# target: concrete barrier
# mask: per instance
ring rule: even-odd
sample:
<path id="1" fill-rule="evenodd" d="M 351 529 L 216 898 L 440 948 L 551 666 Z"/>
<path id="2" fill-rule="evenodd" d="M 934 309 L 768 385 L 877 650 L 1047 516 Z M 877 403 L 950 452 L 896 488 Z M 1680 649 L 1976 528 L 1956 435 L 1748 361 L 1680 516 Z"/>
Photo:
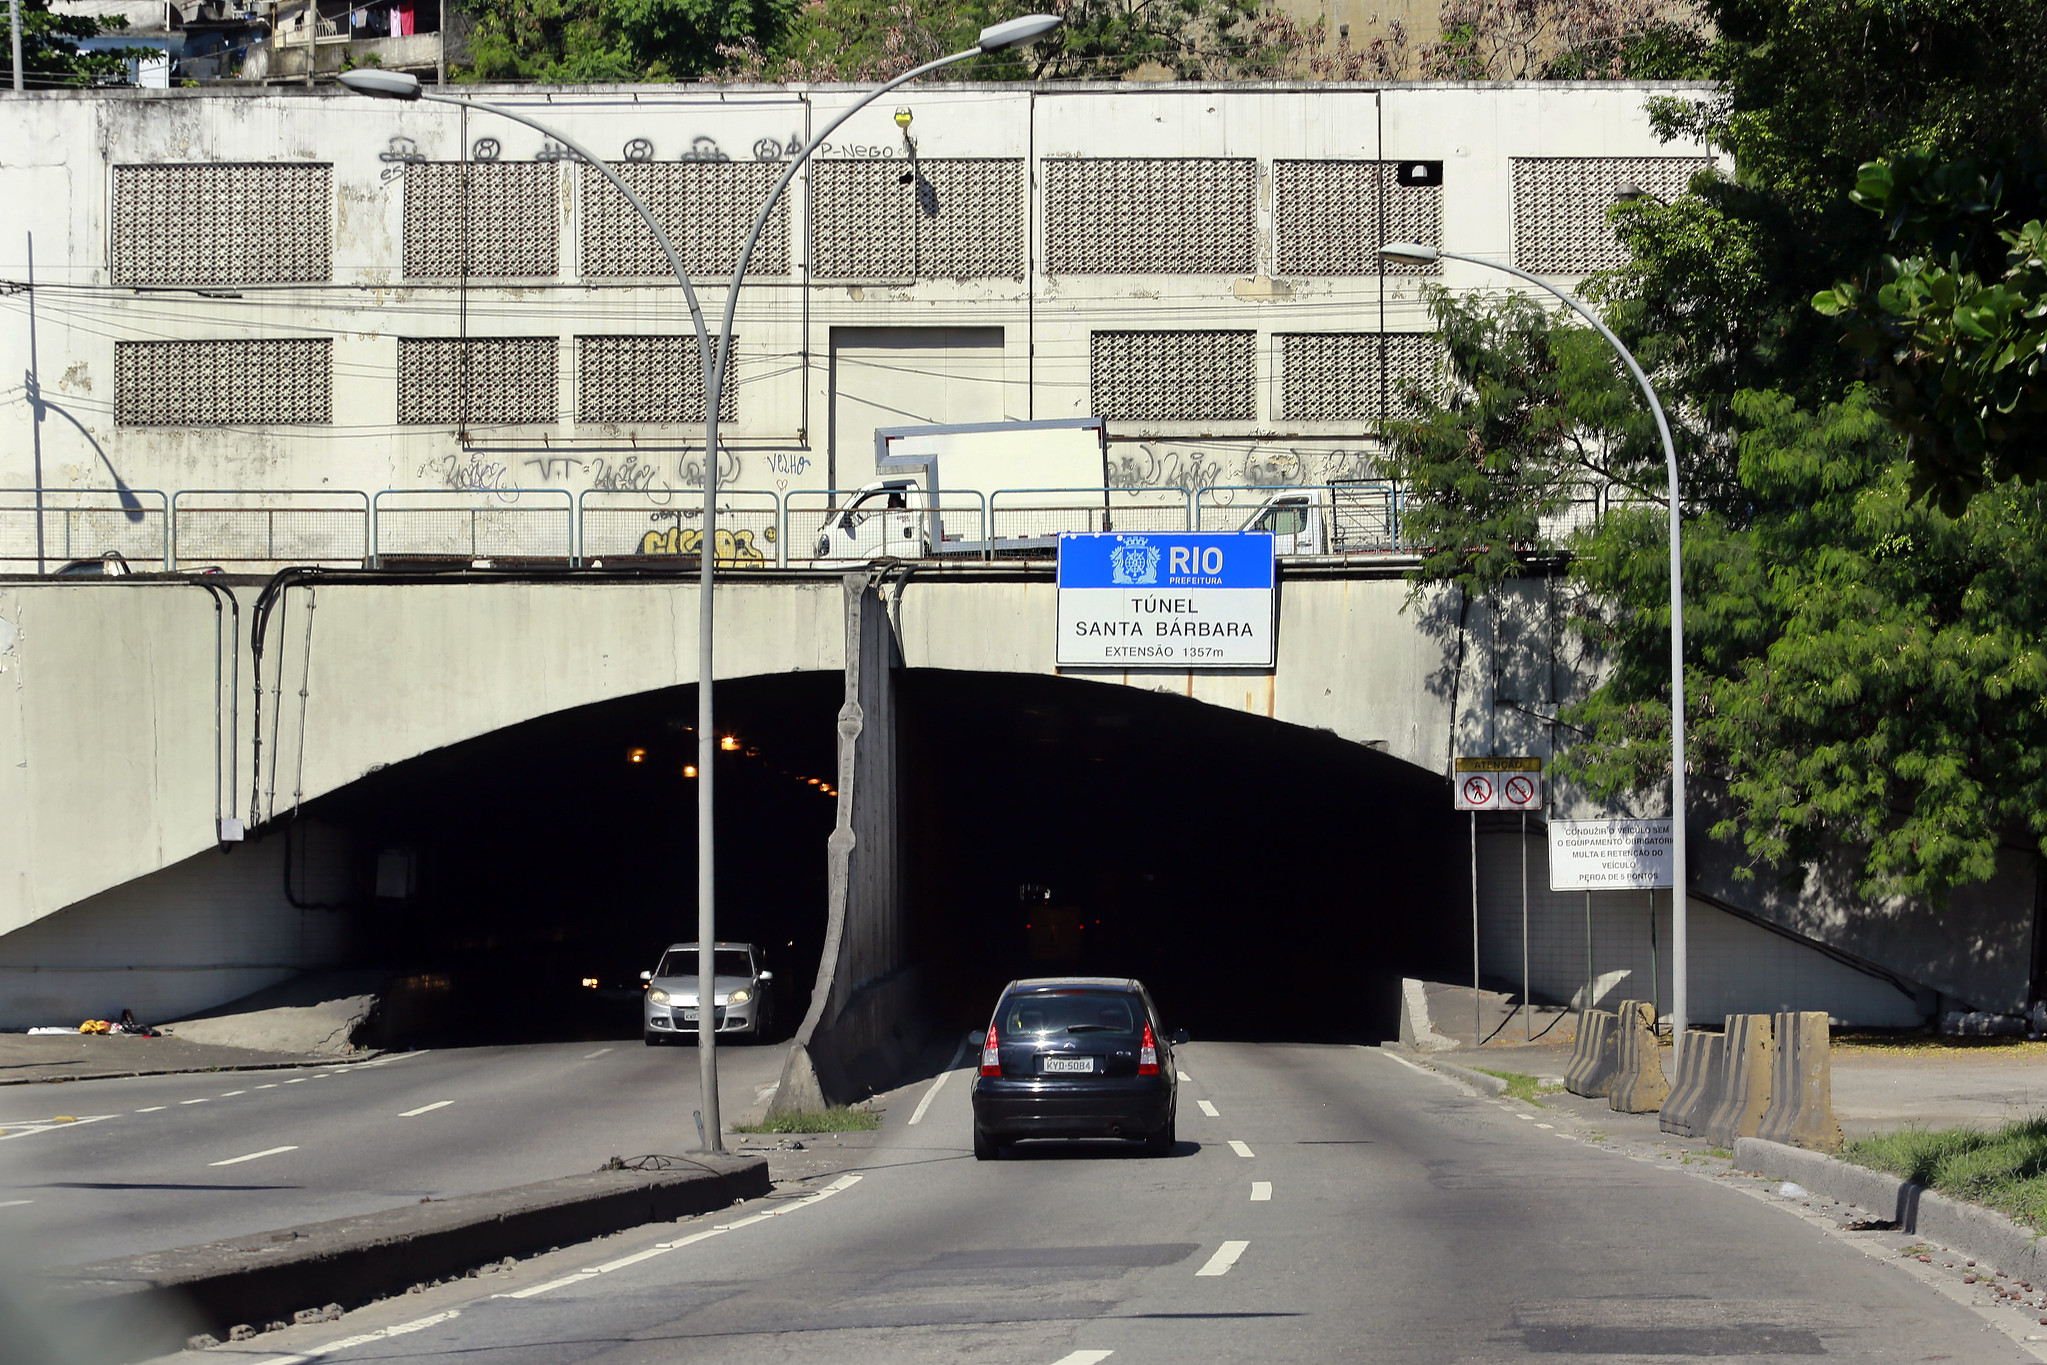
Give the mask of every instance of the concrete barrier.
<path id="1" fill-rule="evenodd" d="M 1688 1029 L 1679 1063 L 1677 1083 L 1660 1112 L 1660 1127 L 1663 1131 L 1686 1137 L 1700 1137 L 1708 1119 L 1723 1095 L 1726 1037 L 1720 1034 Z"/>
<path id="2" fill-rule="evenodd" d="M 1774 1053 L 1769 1104 L 1754 1135 L 1764 1140 L 1816 1151 L 1836 1151 L 1843 1145 L 1843 1133 L 1831 1105 L 1829 1017 L 1825 1012 L 1788 1012 L 1775 1015 Z"/>
<path id="3" fill-rule="evenodd" d="M 1770 1015 L 1728 1015 L 1725 1024 L 1723 1078 L 1720 1099 L 1706 1119 L 1703 1132 L 1698 1134 L 1717 1146 L 1731 1150 L 1737 1138 L 1754 1138 L 1769 1103 L 1772 1075 L 1772 1021 Z"/>
<path id="4" fill-rule="evenodd" d="M 1647 1002 L 1629 1001 L 1622 1004 L 1616 1028 L 1617 1054 L 1616 1068 L 1608 1089 L 1611 1109 L 1625 1113 L 1657 1112 L 1669 1097 L 1671 1085 L 1662 1068 L 1654 1005 Z"/>
<path id="5" fill-rule="evenodd" d="M 1617 1017 L 1613 1012 L 1592 1009 L 1581 1011 L 1573 1057 L 1565 1072 L 1564 1084 L 1567 1091 L 1585 1097 L 1605 1097 L 1619 1060 L 1616 1042 Z"/>
<path id="6" fill-rule="evenodd" d="M 767 1163 L 761 1158 L 692 1156 L 684 1168 L 662 1171 L 606 1170 L 514 1188 L 424 1203 L 198 1246 L 49 1271 L 34 1286 L 38 1316 L 57 1340 L 70 1341 L 96 1336 L 95 1323 L 122 1323 L 119 1345 L 95 1352 L 46 1357 L 70 1362 L 128 1360 L 180 1350 L 189 1334 L 205 1330 L 225 1340 L 231 1326 L 292 1320 L 297 1311 L 337 1302 L 346 1308 L 512 1256 L 523 1256 L 633 1227 L 703 1213 L 769 1193 Z"/>

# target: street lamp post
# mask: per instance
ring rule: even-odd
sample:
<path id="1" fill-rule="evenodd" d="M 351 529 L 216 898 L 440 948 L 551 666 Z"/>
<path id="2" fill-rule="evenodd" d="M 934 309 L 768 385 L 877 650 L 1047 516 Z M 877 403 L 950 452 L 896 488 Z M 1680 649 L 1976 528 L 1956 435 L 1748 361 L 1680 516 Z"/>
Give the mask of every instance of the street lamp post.
<path id="1" fill-rule="evenodd" d="M 1670 586 L 1670 675 L 1672 724 L 1673 954 L 1673 1051 L 1681 1058 L 1688 1010 L 1687 974 L 1688 964 L 1686 869 L 1685 732 L 1679 471 L 1667 417 L 1650 381 L 1632 353 L 1602 321 L 1577 298 L 1536 275 L 1507 264 L 1417 243 L 1388 242 L 1379 249 L 1380 256 L 1403 263 L 1426 264 L 1446 258 L 1501 271 L 1548 291 L 1586 320 L 1612 347 L 1640 387 L 1654 418 L 1665 456 L 1668 487 L 1668 543 Z"/>
<path id="2" fill-rule="evenodd" d="M 415 76 L 366 68 L 341 74 L 339 81 L 357 93 L 406 100 L 427 100 L 483 110 L 524 124 L 561 144 L 606 177 L 653 231 L 685 294 L 697 337 L 704 388 L 705 425 L 704 499 L 699 540 L 697 834 L 698 874 L 698 1030 L 703 1150 L 723 1152 L 717 1073 L 715 955 L 714 771 L 718 747 L 713 711 L 715 522 L 720 405 L 739 293 L 753 253 L 783 192 L 817 149 L 854 114 L 888 92 L 951 64 L 1035 41 L 1064 22 L 1056 15 L 1027 15 L 982 29 L 973 47 L 924 63 L 873 89 L 840 112 L 793 157 L 768 194 L 741 249 L 728 286 L 720 332 L 715 341 L 710 337 L 693 285 L 671 241 L 657 217 L 607 163 L 565 135 L 509 108 L 423 89 Z"/>

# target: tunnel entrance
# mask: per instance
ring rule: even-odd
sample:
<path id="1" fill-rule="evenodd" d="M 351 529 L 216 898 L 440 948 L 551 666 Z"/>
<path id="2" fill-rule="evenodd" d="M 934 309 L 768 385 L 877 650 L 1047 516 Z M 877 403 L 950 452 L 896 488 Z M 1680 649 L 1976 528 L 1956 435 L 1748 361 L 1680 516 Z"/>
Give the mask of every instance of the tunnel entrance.
<path id="1" fill-rule="evenodd" d="M 1336 736 L 1134 688 L 1072 679 L 910 670 L 902 676 L 900 712 L 904 850 L 910 908 L 937 1005 L 948 1027 L 984 1027 L 999 988 L 1011 978 L 1077 973 L 1139 976 L 1171 1023 L 1206 1038 L 1380 1041 L 1398 1036 L 1398 979 L 1469 969 L 1470 939 L 1466 834 L 1440 777 Z"/>
<path id="2" fill-rule="evenodd" d="M 639 695 L 534 720 L 380 770 L 306 807 L 305 817 L 346 826 L 365 855 L 355 910 L 357 959 L 419 982 L 406 1041 L 450 1043 L 639 1037 L 642 971 L 651 969 L 667 945 L 696 939 L 696 694 L 693 686 Z M 837 673 L 721 681 L 717 688 L 718 767 L 718 919 L 720 940 L 758 943 L 776 977 L 772 1039 L 787 1038 L 802 1019 L 817 970 L 825 923 L 826 843 L 835 819 L 836 717 L 844 685 Z"/>

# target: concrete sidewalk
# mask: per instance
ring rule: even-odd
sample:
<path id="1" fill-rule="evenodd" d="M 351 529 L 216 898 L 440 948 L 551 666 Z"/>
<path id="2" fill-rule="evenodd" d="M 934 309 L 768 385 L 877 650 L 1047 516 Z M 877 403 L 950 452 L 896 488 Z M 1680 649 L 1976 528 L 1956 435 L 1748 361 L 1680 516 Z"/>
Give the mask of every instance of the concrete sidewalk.
<path id="1" fill-rule="evenodd" d="M 1905 1127 L 1938 1128 L 1967 1124 L 1990 1128 L 2047 1111 L 2047 1044 L 2005 1039 L 1945 1039 L 1932 1036 L 1863 1041 L 1852 1038 L 1835 1044 L 1832 1057 L 1833 1103 L 1845 1134 L 1851 1139 Z M 1487 1040 L 1474 1050 L 1471 986 L 1430 982 L 1423 985 L 1434 1031 L 1458 1044 L 1440 1055 L 1448 1062 L 1478 1070 L 1518 1072 L 1560 1082 L 1576 1041 L 1575 1014 L 1554 1007 L 1536 1006 L 1525 1023 L 1515 997 L 1492 991 L 1480 992 L 1478 1022 Z M 1665 1075 L 1675 1074 L 1669 1046 L 1663 1052 Z M 1522 1040 L 1530 1030 L 1538 1036 L 1532 1045 Z M 1582 1102 L 1604 1108 L 1604 1101 Z"/>
<path id="2" fill-rule="evenodd" d="M 367 1048 L 346 1056 L 269 1051 L 168 1037 L 149 1038 L 130 1035 L 48 1035 L 0 1034 L 0 1086 L 197 1072 L 269 1069 L 311 1065 L 332 1066 L 367 1060 L 381 1054 Z"/>

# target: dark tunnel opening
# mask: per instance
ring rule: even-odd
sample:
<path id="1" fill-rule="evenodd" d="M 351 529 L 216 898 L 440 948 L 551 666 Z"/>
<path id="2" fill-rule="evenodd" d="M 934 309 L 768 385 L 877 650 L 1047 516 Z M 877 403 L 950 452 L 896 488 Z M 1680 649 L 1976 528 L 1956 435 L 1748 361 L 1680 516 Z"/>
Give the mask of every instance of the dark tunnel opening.
<path id="1" fill-rule="evenodd" d="M 1398 979 L 1451 969 L 1469 949 L 1469 921 L 1456 910 L 1467 894 L 1459 825 L 1441 778 L 1336 736 L 1150 691 L 1062 678 L 915 671 L 905 674 L 900 703 L 908 895 L 940 1009 L 948 1026 L 983 1027 L 1000 987 L 1012 978 L 1064 974 L 1134 975 L 1145 981 L 1171 1025 L 1208 1038 L 1376 1042 L 1398 1036 Z"/>
<path id="2" fill-rule="evenodd" d="M 1397 1035 L 1398 978 L 1455 970 L 1469 950 L 1463 836 L 1440 778 L 1342 738 L 1163 694 L 1075 679 L 907 670 L 898 690 L 901 883 L 937 1029 L 980 1026 L 1006 980 L 1036 975 L 1129 974 L 1144 979 L 1172 1023 L 1203 1037 L 1374 1042 Z M 355 938 L 363 961 L 433 981 L 442 993 L 410 1023 L 411 1041 L 474 1042 L 633 1037 L 640 1032 L 639 976 L 668 944 L 695 939 L 695 691 L 687 687 L 630 697 L 536 720 L 383 769 L 308 806 L 306 815 L 348 827 L 378 863 L 365 869 Z M 776 976 L 773 1039 L 787 1038 L 806 1010 L 823 942 L 841 678 L 820 673 L 732 680 L 718 686 L 718 838 L 719 939 L 760 944 Z M 415 870 L 407 895 L 370 895 L 405 890 L 391 875 L 391 859 Z"/>

